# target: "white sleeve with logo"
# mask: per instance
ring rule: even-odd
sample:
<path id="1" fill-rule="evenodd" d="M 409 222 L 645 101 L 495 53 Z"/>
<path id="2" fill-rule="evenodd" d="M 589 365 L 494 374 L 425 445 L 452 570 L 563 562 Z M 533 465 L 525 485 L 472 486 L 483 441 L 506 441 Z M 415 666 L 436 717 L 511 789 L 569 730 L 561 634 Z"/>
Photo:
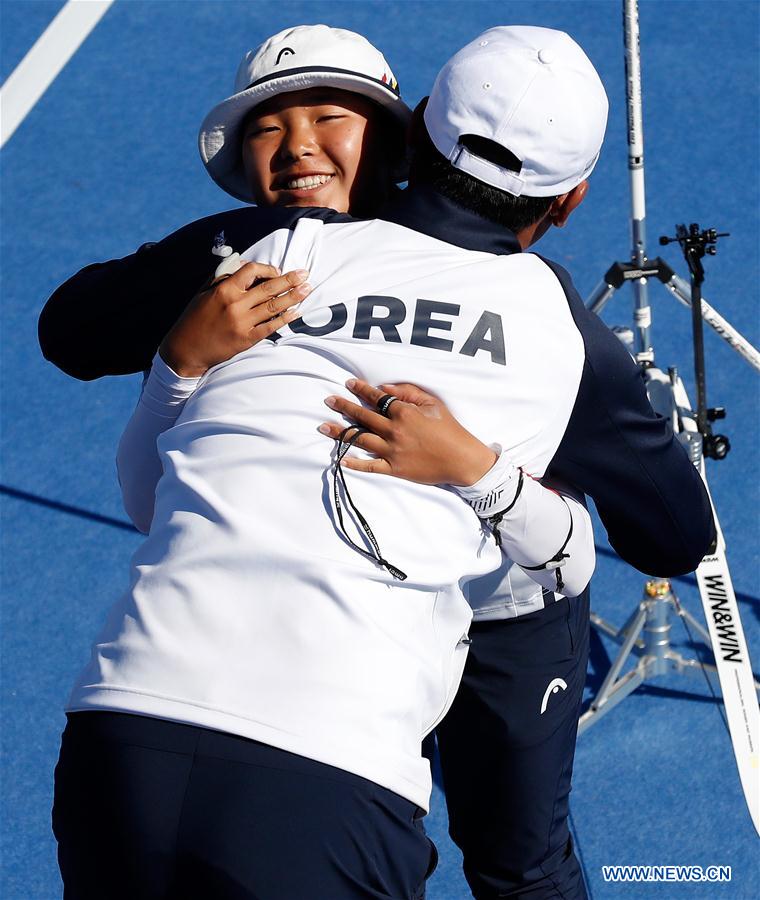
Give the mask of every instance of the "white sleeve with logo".
<path id="1" fill-rule="evenodd" d="M 490 471 L 472 486 L 455 488 L 458 492 L 495 533 L 505 556 L 520 567 L 530 579 L 548 590 L 570 597 L 578 596 L 590 581 L 595 565 L 595 551 L 592 523 L 581 493 L 564 484 L 554 483 L 550 488 L 519 471 L 503 451 Z"/>

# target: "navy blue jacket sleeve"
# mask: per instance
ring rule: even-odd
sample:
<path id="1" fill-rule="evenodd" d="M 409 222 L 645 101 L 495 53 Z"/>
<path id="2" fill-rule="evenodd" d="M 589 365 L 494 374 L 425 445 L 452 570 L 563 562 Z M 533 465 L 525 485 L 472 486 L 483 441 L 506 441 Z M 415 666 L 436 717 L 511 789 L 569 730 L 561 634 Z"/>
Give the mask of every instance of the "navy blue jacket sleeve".
<path id="1" fill-rule="evenodd" d="M 43 355 L 66 373 L 82 380 L 91 380 L 102 376 L 134 373 L 147 369 L 161 341 L 189 302 L 213 273 L 220 260 L 210 252 L 218 233 L 224 230 L 226 243 L 241 252 L 277 228 L 289 227 L 301 216 L 337 216 L 329 210 L 245 207 L 210 216 L 187 225 L 157 243 L 144 245 L 135 253 L 124 258 L 88 266 L 69 279 L 52 294 L 42 311 L 38 326 L 38 336 Z"/>
<path id="2" fill-rule="evenodd" d="M 649 403 L 641 373 L 620 342 L 596 315 L 585 308 L 565 270 L 545 259 L 559 279 L 568 298 L 571 312 L 584 340 L 585 361 L 578 393 L 567 430 L 549 468 L 551 474 L 571 483 L 593 499 L 611 545 L 624 560 L 646 574 L 671 577 L 694 570 L 715 540 L 715 528 L 708 495 L 697 471 L 666 420 L 655 413 Z"/>

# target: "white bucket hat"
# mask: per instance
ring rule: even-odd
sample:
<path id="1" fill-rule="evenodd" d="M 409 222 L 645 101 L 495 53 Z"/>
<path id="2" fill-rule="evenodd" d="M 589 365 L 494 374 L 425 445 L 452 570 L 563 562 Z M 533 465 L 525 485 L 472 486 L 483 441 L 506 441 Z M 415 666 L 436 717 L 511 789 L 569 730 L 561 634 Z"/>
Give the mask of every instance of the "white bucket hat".
<path id="1" fill-rule="evenodd" d="M 517 196 L 546 197 L 565 194 L 591 174 L 599 155 L 607 123 L 608 101 L 601 80 L 583 50 L 564 32 L 532 26 L 499 26 L 485 32 L 453 56 L 438 75 L 423 116 L 432 143 L 451 164 L 479 180 Z M 476 152 L 484 152 L 477 138 L 490 140 L 515 155 L 522 165 L 518 172 Z"/>
<path id="2" fill-rule="evenodd" d="M 199 135 L 200 154 L 211 178 L 230 195 L 247 202 L 253 202 L 242 166 L 240 126 L 248 112 L 261 102 L 275 95 L 324 85 L 360 94 L 379 104 L 405 129 L 411 117 L 411 111 L 401 99 L 397 81 L 383 55 L 363 37 L 353 32 L 320 24 L 299 26 L 279 32 L 256 49 L 248 52 L 238 68 L 233 95 L 213 108 L 203 121 Z"/>

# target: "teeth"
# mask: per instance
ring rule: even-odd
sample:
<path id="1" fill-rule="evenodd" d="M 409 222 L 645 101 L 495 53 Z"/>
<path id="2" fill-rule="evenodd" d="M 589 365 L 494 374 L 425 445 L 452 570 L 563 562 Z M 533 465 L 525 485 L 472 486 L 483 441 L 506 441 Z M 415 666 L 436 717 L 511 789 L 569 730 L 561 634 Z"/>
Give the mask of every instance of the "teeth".
<path id="1" fill-rule="evenodd" d="M 328 182 L 332 177 L 332 175 L 314 175 L 291 180 L 286 183 L 286 189 L 292 189 L 309 188 L 322 185 Z"/>

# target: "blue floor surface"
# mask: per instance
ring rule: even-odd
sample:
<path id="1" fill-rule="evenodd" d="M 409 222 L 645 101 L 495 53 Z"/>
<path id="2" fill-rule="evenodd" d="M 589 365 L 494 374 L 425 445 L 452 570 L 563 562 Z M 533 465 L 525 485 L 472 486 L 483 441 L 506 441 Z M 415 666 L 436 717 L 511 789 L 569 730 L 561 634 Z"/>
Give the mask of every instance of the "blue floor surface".
<path id="1" fill-rule="evenodd" d="M 239 57 L 262 38 L 290 24 L 321 21 L 357 30 L 385 50 L 412 105 L 427 92 L 440 65 L 457 48 L 492 24 L 527 23 L 566 29 L 584 46 L 599 70 L 612 101 L 608 137 L 586 201 L 563 232 L 554 233 L 540 248 L 571 270 L 582 293 L 587 294 L 614 260 L 629 258 L 626 130 L 620 5 L 616 0 L 548 2 L 199 2 L 118 0 L 2 150 L 2 437 L 3 473 L 2 698 L 3 870 L 0 895 L 8 900 L 50 900 L 61 895 L 49 819 L 52 775 L 68 690 L 110 605 L 126 584 L 128 559 L 140 540 L 124 523 L 113 463 L 116 443 L 140 388 L 134 377 L 83 384 L 68 378 L 41 359 L 36 340 L 36 318 L 52 288 L 88 262 L 123 255 L 193 219 L 235 205 L 206 177 L 196 151 L 197 124 L 216 101 L 228 95 Z M 757 839 L 745 808 L 719 703 L 701 675 L 665 678 L 640 690 L 578 740 L 572 823 L 592 898 L 755 898 L 760 895 Z M 731 232 L 707 264 L 706 297 L 756 345 L 760 342 L 758 311 L 758 44 L 759 4 L 727 2 L 642 2 L 641 19 L 650 256 L 657 253 L 656 238 L 685 220 Z M 722 427 L 734 445 L 726 460 L 708 467 L 756 672 L 760 666 L 758 574 L 758 376 L 708 329 L 706 335 L 708 402 L 729 409 Z M 56 2 L 1 0 L 1 72 L 6 78 L 62 5 Z M 599 528 L 599 566 L 593 582 L 594 608 L 620 624 L 639 601 L 644 579 L 609 553 Z M 654 343 L 661 366 L 677 364 L 692 388 L 689 312 L 653 284 Z M 603 864 L 732 865 L 730 884 L 612 884 L 602 881 Z M 442 793 L 436 786 L 428 827 L 442 853 L 439 868 L 429 883 L 428 900 L 467 898 L 458 852 L 448 840 Z M 588 684 L 597 686 L 615 649 L 605 640 L 595 642 Z M 608 323 L 630 324 L 632 295 L 623 291 L 603 314 Z M 684 579 L 675 586 L 687 609 L 702 617 L 694 580 Z M 673 633 L 686 654 L 694 652 L 679 621 Z M 684 276 L 684 265 L 673 247 L 661 253 Z"/>

